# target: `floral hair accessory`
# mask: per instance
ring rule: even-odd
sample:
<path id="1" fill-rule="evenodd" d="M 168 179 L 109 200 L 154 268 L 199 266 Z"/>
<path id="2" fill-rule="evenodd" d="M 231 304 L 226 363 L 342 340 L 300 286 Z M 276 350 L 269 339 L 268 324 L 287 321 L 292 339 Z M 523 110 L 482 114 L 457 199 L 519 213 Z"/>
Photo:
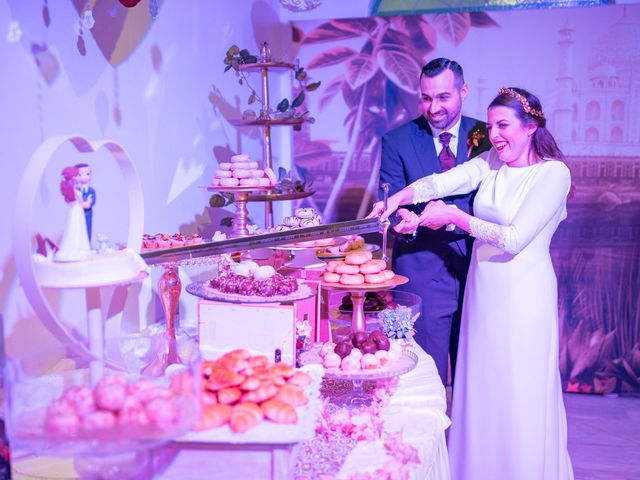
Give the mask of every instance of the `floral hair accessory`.
<path id="1" fill-rule="evenodd" d="M 499 95 L 506 95 L 517 99 L 521 104 L 525 112 L 529 113 L 530 115 L 535 116 L 541 118 L 545 118 L 543 112 L 540 110 L 533 109 L 529 104 L 528 100 L 521 94 L 512 89 L 513 88 L 502 87 L 499 92 Z"/>

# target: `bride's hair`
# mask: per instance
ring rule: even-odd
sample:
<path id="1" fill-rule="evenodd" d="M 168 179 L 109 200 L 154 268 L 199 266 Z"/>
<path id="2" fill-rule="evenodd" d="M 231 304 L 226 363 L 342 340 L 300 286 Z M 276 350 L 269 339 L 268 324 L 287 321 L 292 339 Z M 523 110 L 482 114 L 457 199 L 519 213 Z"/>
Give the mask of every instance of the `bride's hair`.
<path id="1" fill-rule="evenodd" d="M 67 204 L 76 200 L 75 191 L 75 183 L 74 179 L 79 173 L 79 169 L 75 167 L 65 167 L 62 172 L 62 180 L 60 184 L 60 190 Z"/>

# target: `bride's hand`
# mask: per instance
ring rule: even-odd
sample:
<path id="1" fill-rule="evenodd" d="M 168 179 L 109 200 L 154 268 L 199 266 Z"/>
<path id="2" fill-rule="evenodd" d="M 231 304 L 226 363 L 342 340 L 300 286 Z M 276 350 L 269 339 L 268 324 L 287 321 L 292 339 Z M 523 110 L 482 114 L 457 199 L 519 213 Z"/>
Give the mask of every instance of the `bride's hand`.
<path id="1" fill-rule="evenodd" d="M 451 214 L 454 207 L 446 204 L 441 200 L 429 202 L 421 214 L 418 219 L 419 225 L 436 230 L 445 225 L 452 223 L 452 219 Z"/>
<path id="2" fill-rule="evenodd" d="M 401 218 L 401 221 L 396 225 L 393 228 L 395 231 L 401 234 L 413 234 L 418 227 L 418 216 L 413 212 L 403 208 L 401 208 L 396 212 L 397 216 Z"/>

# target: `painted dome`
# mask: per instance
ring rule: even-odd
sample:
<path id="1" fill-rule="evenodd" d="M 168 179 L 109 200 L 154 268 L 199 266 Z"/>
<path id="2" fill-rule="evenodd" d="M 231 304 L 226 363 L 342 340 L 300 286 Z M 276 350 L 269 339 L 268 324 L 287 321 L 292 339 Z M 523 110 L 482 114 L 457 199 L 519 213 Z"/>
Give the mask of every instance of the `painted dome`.
<path id="1" fill-rule="evenodd" d="M 617 71 L 631 69 L 636 70 L 640 70 L 640 22 L 630 17 L 625 9 L 623 15 L 618 21 L 613 24 L 598 38 L 595 41 L 589 57 L 589 69 L 591 70 L 604 65 L 614 66 Z"/>
<path id="2" fill-rule="evenodd" d="M 612 65 L 608 64 L 602 64 L 597 66 L 592 67 L 589 72 L 589 78 L 592 80 L 603 78 L 605 79 L 612 78 L 617 78 L 618 76 L 616 69 Z"/>

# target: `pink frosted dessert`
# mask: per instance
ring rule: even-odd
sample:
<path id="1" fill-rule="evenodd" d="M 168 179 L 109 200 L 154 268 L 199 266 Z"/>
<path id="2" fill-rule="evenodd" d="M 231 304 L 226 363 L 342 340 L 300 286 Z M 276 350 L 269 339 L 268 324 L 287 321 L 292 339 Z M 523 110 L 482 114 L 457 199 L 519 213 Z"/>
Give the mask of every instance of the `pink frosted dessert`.
<path id="1" fill-rule="evenodd" d="M 47 431 L 56 434 L 60 434 L 73 435 L 80 429 L 80 417 L 75 413 L 74 408 L 69 401 L 61 398 L 56 400 L 49 405 L 45 417 L 45 427 Z"/>
<path id="2" fill-rule="evenodd" d="M 94 400 L 93 392 L 89 387 L 79 386 L 72 386 L 66 390 L 61 398 L 62 400 L 66 400 L 69 404 L 74 409 L 75 413 L 81 417 L 95 411 L 97 407 Z"/>
<path id="3" fill-rule="evenodd" d="M 96 406 L 101 409 L 116 412 L 123 406 L 126 394 L 126 387 L 124 383 L 118 379 L 122 377 L 110 376 L 104 376 L 98 383 L 94 389 L 93 394 Z"/>
<path id="4" fill-rule="evenodd" d="M 104 430 L 112 428 L 116 425 L 116 416 L 113 412 L 101 410 L 99 410 L 86 415 L 82 420 L 82 427 L 84 431 Z"/>
<path id="5" fill-rule="evenodd" d="M 146 406 L 146 410 L 150 423 L 160 427 L 169 427 L 175 424 L 178 419 L 178 412 L 176 403 L 173 398 L 163 397 L 157 397 L 149 402 Z"/>
<path id="6" fill-rule="evenodd" d="M 383 350 L 379 350 L 374 354 L 378 361 L 381 367 L 383 367 L 391 363 L 391 359 L 388 351 Z"/>

